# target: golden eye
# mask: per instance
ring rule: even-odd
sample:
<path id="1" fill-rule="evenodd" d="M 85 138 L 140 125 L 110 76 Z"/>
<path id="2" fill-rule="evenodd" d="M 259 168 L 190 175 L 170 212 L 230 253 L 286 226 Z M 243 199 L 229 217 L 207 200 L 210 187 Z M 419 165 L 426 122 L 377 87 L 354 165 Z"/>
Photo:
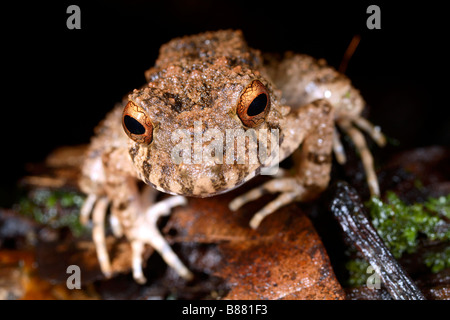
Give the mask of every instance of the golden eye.
<path id="1" fill-rule="evenodd" d="M 269 93 L 265 86 L 258 80 L 254 80 L 244 89 L 240 97 L 237 107 L 236 111 L 243 124 L 248 127 L 252 128 L 257 126 L 264 122 L 266 116 L 270 108 L 270 98 Z"/>
<path id="2" fill-rule="evenodd" d="M 131 101 L 129 101 L 123 111 L 122 122 L 123 127 L 126 134 L 135 142 L 144 144 L 148 145 L 152 142 L 153 134 L 153 126 L 146 112 L 140 107 Z"/>

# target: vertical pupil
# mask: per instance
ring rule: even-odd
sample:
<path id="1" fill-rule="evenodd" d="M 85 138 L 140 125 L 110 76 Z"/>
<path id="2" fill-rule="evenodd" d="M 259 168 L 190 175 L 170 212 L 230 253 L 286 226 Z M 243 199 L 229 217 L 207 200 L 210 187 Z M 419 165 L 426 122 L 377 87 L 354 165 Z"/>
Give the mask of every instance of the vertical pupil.
<path id="1" fill-rule="evenodd" d="M 249 116 L 253 116 L 257 115 L 261 113 L 265 110 L 268 100 L 267 96 L 265 93 L 261 93 L 255 98 L 249 106 L 247 110 L 247 115 Z"/>
<path id="2" fill-rule="evenodd" d="M 143 125 L 139 123 L 136 119 L 132 118 L 131 116 L 125 115 L 124 118 L 124 124 L 128 131 L 133 134 L 140 135 L 145 133 L 145 129 Z"/>

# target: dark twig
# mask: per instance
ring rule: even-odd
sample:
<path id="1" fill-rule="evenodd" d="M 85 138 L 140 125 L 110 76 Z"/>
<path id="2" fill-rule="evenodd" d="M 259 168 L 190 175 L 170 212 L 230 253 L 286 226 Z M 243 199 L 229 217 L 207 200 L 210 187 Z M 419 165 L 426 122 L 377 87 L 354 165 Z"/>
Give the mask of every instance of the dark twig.
<path id="1" fill-rule="evenodd" d="M 412 280 L 406 273 L 385 245 L 366 216 L 364 207 L 356 191 L 345 182 L 338 182 L 334 198 L 331 203 L 331 210 L 343 230 L 352 242 L 379 275 L 391 297 L 396 300 L 425 300 L 425 297 Z"/>
<path id="2" fill-rule="evenodd" d="M 338 70 L 340 73 L 344 73 L 347 69 L 348 64 L 356 49 L 361 39 L 361 35 L 355 35 L 352 39 L 350 43 L 345 52 Z"/>

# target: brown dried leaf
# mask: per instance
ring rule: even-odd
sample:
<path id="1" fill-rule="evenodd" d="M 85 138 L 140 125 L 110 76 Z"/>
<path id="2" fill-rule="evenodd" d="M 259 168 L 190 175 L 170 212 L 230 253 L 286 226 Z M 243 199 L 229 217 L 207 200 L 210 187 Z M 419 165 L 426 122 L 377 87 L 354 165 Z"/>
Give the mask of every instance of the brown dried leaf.
<path id="1" fill-rule="evenodd" d="M 308 218 L 295 204 L 281 209 L 265 219 L 257 230 L 252 230 L 248 225 L 250 217 L 264 204 L 269 201 L 269 196 L 248 205 L 236 212 L 231 212 L 228 208 L 229 201 L 237 196 L 238 192 L 205 199 L 189 199 L 189 206 L 176 208 L 164 230 L 167 234 L 172 234 L 173 241 L 212 243 L 216 244 L 222 258 L 213 272 L 214 275 L 225 279 L 230 290 L 225 299 L 345 299 L 344 292 L 335 277 L 327 255 L 319 237 Z"/>
<path id="2" fill-rule="evenodd" d="M 100 269 L 94 242 L 92 240 L 70 239 L 68 241 L 42 242 L 36 248 L 36 259 L 39 264 L 40 275 L 44 278 L 49 279 L 55 283 L 65 283 L 67 276 L 66 270 L 69 265 L 77 265 L 84 271 L 81 280 L 82 284 L 86 284 L 101 279 L 105 278 Z M 106 239 L 106 245 L 111 261 L 112 273 L 128 273 L 131 268 L 131 251 L 129 242 L 125 241 L 120 241 L 109 235 Z M 147 259 L 153 251 L 150 247 L 144 255 L 144 259 Z"/>

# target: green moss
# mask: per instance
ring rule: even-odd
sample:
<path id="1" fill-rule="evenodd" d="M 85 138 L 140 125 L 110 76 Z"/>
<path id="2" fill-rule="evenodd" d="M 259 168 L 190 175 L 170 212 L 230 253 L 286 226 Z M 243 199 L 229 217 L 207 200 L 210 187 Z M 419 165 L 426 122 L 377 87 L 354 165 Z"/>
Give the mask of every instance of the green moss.
<path id="1" fill-rule="evenodd" d="M 450 195 L 445 196 L 442 196 L 438 198 L 431 198 L 424 204 L 427 209 L 431 211 L 435 212 L 449 219 L 450 219 Z"/>
<path id="2" fill-rule="evenodd" d="M 407 205 L 402 201 L 392 192 L 388 192 L 386 203 L 374 197 L 366 204 L 369 209 L 372 222 L 377 231 L 396 258 L 400 258 L 404 252 L 411 253 L 416 251 L 419 241 L 419 235 L 429 240 L 446 241 L 450 241 L 450 230 L 444 217 L 448 217 L 450 206 L 450 195 L 436 199 L 431 198 L 424 203 L 416 203 L 411 205 Z"/>
<path id="3" fill-rule="evenodd" d="M 366 260 L 357 258 L 358 259 L 353 259 L 348 261 L 346 264 L 346 268 L 349 273 L 349 276 L 347 281 L 347 285 L 353 287 L 360 286 L 366 284 L 368 276 L 367 272 L 368 268 L 370 265 Z"/>
<path id="4" fill-rule="evenodd" d="M 368 208 L 372 224 L 376 229 L 380 236 L 396 258 L 400 258 L 405 253 L 412 253 L 416 251 L 419 245 L 419 239 L 430 240 L 447 243 L 449 244 L 443 251 L 426 254 L 424 260 L 425 265 L 429 267 L 432 272 L 437 272 L 450 267 L 450 231 L 449 223 L 447 222 L 450 217 L 450 195 L 444 196 L 437 198 L 429 198 L 425 203 L 415 203 L 411 205 L 406 204 L 398 198 L 396 194 L 392 192 L 387 192 L 386 202 L 374 197 L 365 204 Z M 355 286 L 364 285 L 367 280 L 367 269 L 370 264 L 363 259 L 352 259 L 346 263 L 346 267 L 349 273 L 348 286 Z"/>
<path id="5" fill-rule="evenodd" d="M 448 246 L 441 252 L 434 252 L 426 255 L 425 259 L 425 263 L 431 270 L 431 271 L 435 273 L 440 271 L 446 268 L 450 268 L 450 246 Z"/>
<path id="6" fill-rule="evenodd" d="M 79 236 L 83 233 L 85 229 L 81 224 L 79 220 L 79 211 L 84 200 L 84 197 L 75 192 L 56 190 L 40 189 L 36 189 L 27 196 L 21 199 L 18 204 L 17 208 L 20 213 L 32 218 L 38 222 L 54 228 L 68 227 L 75 236 Z"/>

